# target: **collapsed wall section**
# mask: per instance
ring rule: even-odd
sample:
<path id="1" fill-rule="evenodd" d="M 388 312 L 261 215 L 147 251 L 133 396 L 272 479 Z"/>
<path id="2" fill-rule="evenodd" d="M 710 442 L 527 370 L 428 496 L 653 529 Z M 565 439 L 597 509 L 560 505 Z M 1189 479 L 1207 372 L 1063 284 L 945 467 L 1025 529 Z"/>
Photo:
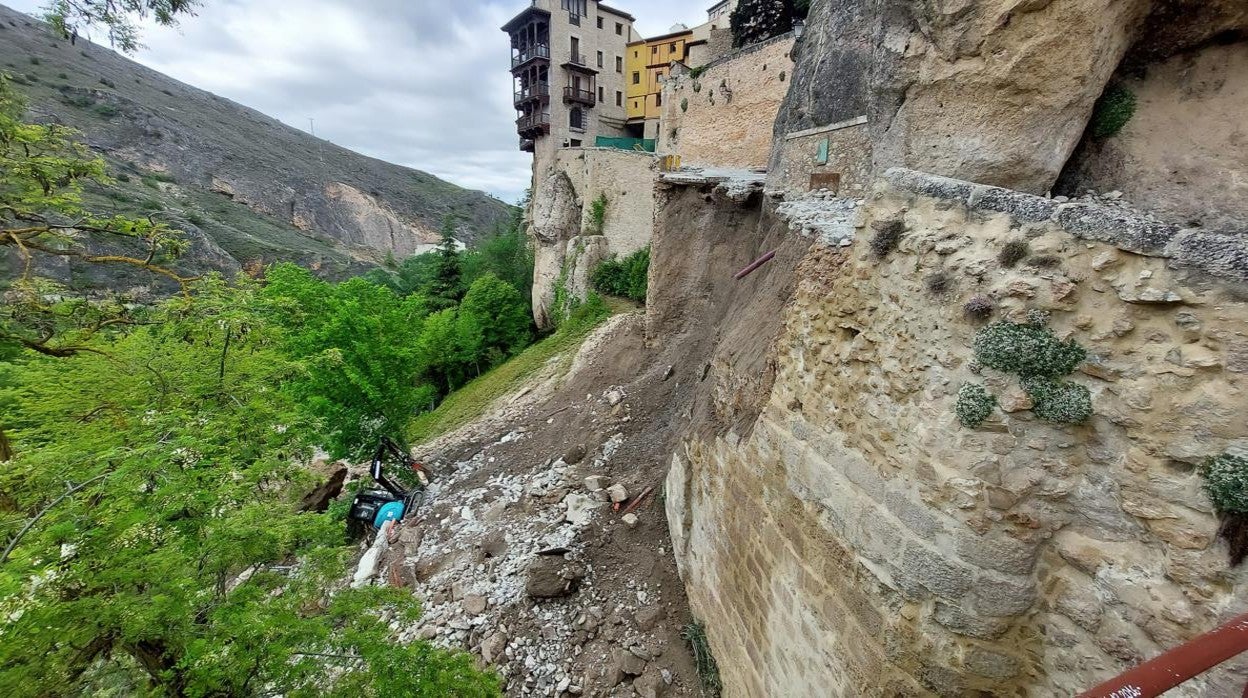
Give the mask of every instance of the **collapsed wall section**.
<path id="1" fill-rule="evenodd" d="M 1072 204 L 906 171 L 892 171 L 867 200 L 855 245 L 842 252 L 817 245 L 796 269 L 797 288 L 774 346 L 775 378 L 757 419 L 731 429 L 692 431 L 673 454 L 665 500 L 675 551 L 695 614 L 705 619 L 729 695 L 1072 695 L 1248 610 L 1248 571 L 1230 568 L 1197 466 L 1226 451 L 1248 452 L 1248 256 L 1240 239 L 1208 233 L 1199 245 L 1184 244 L 1184 233 L 1120 209 Z M 987 304 L 997 320 L 1027 321 L 1035 310 L 1050 314 L 1049 327 L 1088 348 L 1089 358 L 1070 379 L 1090 389 L 1094 414 L 1079 427 L 1039 420 L 1017 379 L 977 365 L 972 347 L 981 324 L 967 316 L 963 305 L 975 297 Z M 1000 397 L 1000 407 L 979 428 L 963 428 L 954 414 L 958 391 L 966 383 L 981 383 Z M 1244 660 L 1195 681 L 1177 695 L 1232 695 L 1243 689 Z M 876 230 L 899 222 L 904 232 L 895 251 L 865 242 Z M 1001 262 L 1004 246 L 1026 241 L 1029 251 L 1015 266 Z M 732 390 L 712 391 L 708 411 L 729 410 Z"/>

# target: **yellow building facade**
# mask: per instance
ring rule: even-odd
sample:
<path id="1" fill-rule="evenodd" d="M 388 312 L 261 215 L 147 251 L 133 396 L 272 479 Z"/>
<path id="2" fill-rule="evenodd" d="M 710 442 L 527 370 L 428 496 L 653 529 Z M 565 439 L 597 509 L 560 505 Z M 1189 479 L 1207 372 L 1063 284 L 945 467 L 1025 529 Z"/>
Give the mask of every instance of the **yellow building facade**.
<path id="1" fill-rule="evenodd" d="M 626 67 L 625 72 L 627 120 L 630 126 L 644 125 L 646 121 L 659 119 L 662 106 L 661 102 L 663 81 L 669 73 L 671 61 L 687 62 L 690 48 L 694 42 L 692 30 L 683 30 L 678 32 L 628 44 L 626 48 Z"/>

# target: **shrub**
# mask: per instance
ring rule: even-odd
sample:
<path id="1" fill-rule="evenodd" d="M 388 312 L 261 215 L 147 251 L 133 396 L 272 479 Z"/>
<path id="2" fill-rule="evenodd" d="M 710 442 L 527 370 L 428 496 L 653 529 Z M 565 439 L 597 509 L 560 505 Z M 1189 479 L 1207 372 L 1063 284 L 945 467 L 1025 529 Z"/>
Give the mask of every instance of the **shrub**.
<path id="1" fill-rule="evenodd" d="M 977 428 L 991 415 L 997 404 L 997 399 L 992 395 L 981 385 L 972 383 L 964 385 L 959 391 L 955 408 L 955 413 L 960 423 L 966 428 Z"/>
<path id="2" fill-rule="evenodd" d="M 99 83 L 109 88 L 116 89 L 115 83 L 110 80 L 106 78 L 100 78 Z"/>
<path id="3" fill-rule="evenodd" d="M 117 181 L 127 183 L 131 181 L 129 174 L 121 173 L 116 176 Z"/>
<path id="4" fill-rule="evenodd" d="M 41 61 L 38 57 L 32 56 L 29 59 L 30 64 L 36 66 L 41 64 Z"/>
<path id="5" fill-rule="evenodd" d="M 682 112 L 687 112 L 689 103 L 687 98 L 682 98 L 680 105 Z"/>
<path id="6" fill-rule="evenodd" d="M 186 216 L 186 220 L 193 225 L 201 228 L 206 222 L 206 220 L 202 214 L 196 211 L 191 211 Z"/>
<path id="7" fill-rule="evenodd" d="M 1209 461 L 1202 466 L 1201 473 L 1205 480 L 1205 489 L 1222 521 L 1219 536 L 1227 541 L 1231 565 L 1238 566 L 1248 557 L 1248 457 L 1226 453 Z"/>
<path id="8" fill-rule="evenodd" d="M 631 254 L 622 260 L 611 258 L 600 263 L 591 273 L 591 284 L 601 293 L 608 295 L 627 298 L 642 303 L 646 302 L 650 256 L 650 251 L 648 247 Z"/>
<path id="9" fill-rule="evenodd" d="M 953 278 L 947 271 L 941 270 L 928 275 L 925 279 L 925 286 L 927 290 L 931 295 L 942 296 L 950 292 L 953 288 L 955 283 Z"/>
<path id="10" fill-rule="evenodd" d="M 1032 266 L 1043 269 L 1054 268 L 1060 266 L 1061 262 L 1060 257 L 1053 255 L 1037 255 L 1028 259 L 1027 263 Z"/>
<path id="11" fill-rule="evenodd" d="M 974 349 L 977 361 L 984 366 L 1024 378 L 1033 377 L 1058 378 L 1072 373 L 1086 358 L 1086 350 L 1072 339 L 1064 342 L 1058 339 L 1051 330 L 1037 323 L 1017 324 L 1006 320 L 986 326 L 977 333 L 974 343 Z"/>
<path id="12" fill-rule="evenodd" d="M 594 235 L 599 235 L 603 234 L 608 204 L 608 200 L 605 193 L 601 193 L 591 204 L 590 213 L 590 232 Z"/>
<path id="13" fill-rule="evenodd" d="M 1091 392 L 1083 385 L 1042 376 L 1032 376 L 1022 379 L 1022 387 L 1034 401 L 1033 413 L 1045 421 L 1057 423 L 1082 424 L 1092 415 Z"/>
<path id="14" fill-rule="evenodd" d="M 102 103 L 94 106 L 92 110 L 95 114 L 103 118 L 108 119 L 116 116 L 119 112 L 117 108 L 110 104 Z"/>
<path id="15" fill-rule="evenodd" d="M 1248 458 L 1226 453 L 1210 460 L 1202 466 L 1201 473 L 1205 480 L 1205 489 L 1219 514 L 1241 514 L 1248 515 Z"/>
<path id="16" fill-rule="evenodd" d="M 1133 92 L 1121 85 L 1116 85 L 1107 89 L 1098 100 L 1094 108 L 1090 126 L 1092 138 L 1100 140 L 1115 136 L 1121 131 L 1134 115 L 1137 108 L 1137 99 Z"/>
<path id="17" fill-rule="evenodd" d="M 1001 265 L 1006 268 L 1013 268 L 1030 254 L 1030 247 L 1027 241 L 1023 240 L 1013 240 L 1005 244 L 998 254 L 998 260 Z"/>
<path id="18" fill-rule="evenodd" d="M 83 94 L 75 94 L 71 95 L 65 95 L 62 99 L 63 102 L 70 106 L 82 109 L 90 108 L 96 103 L 90 96 Z"/>
<path id="19" fill-rule="evenodd" d="M 66 73 L 62 72 L 58 74 L 58 78 L 63 80 L 67 80 L 70 78 L 69 77 Z"/>
<path id="20" fill-rule="evenodd" d="M 995 306 L 991 299 L 985 296 L 975 296 L 968 301 L 963 307 L 964 313 L 968 318 L 981 321 L 986 320 L 991 317 L 995 310 Z"/>
<path id="21" fill-rule="evenodd" d="M 870 249 L 873 256 L 881 261 L 897 248 L 905 231 L 905 224 L 900 220 L 874 222 L 873 227 L 875 234 L 870 242 Z"/>
<path id="22" fill-rule="evenodd" d="M 707 70 L 707 66 L 703 65 L 692 69 L 689 72 L 690 77 L 695 80 L 701 77 Z"/>

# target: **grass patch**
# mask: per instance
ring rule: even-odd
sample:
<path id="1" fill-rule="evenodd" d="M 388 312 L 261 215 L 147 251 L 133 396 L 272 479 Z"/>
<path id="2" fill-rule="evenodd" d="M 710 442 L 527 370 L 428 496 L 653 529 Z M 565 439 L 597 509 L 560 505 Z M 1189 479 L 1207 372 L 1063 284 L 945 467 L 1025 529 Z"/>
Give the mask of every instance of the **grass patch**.
<path id="1" fill-rule="evenodd" d="M 721 695 L 723 688 L 717 664 L 711 652 L 704 625 L 695 621 L 685 626 L 681 634 L 689 645 L 694 658 L 697 671 L 704 695 L 714 698 Z"/>
<path id="2" fill-rule="evenodd" d="M 1117 85 L 1106 90 L 1096 103 L 1091 121 L 1092 138 L 1099 140 L 1106 139 L 1117 135 L 1133 117 L 1137 108 L 1137 98 L 1133 92 L 1121 85 Z"/>
<path id="3" fill-rule="evenodd" d="M 559 357 L 558 373 L 562 374 L 570 368 L 576 350 L 592 330 L 613 314 L 630 310 L 636 306 L 616 300 L 606 302 L 606 310 L 579 317 L 575 313 L 553 334 L 531 346 L 516 356 L 452 393 L 435 410 L 416 416 L 408 430 L 409 443 L 419 444 L 454 430 L 482 416 L 491 403 L 517 389 L 536 374 L 553 359 Z"/>

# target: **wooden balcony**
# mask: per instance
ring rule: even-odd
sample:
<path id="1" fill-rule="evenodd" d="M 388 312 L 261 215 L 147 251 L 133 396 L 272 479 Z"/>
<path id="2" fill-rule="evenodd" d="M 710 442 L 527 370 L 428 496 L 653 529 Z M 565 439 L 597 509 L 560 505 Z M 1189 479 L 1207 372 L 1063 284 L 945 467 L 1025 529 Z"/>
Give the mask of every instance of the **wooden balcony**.
<path id="1" fill-rule="evenodd" d="M 548 83 L 536 83 L 522 88 L 514 93 L 514 105 L 518 107 L 525 102 L 532 100 L 545 100 L 549 98 L 550 92 Z"/>
<path id="2" fill-rule="evenodd" d="M 520 117 L 516 122 L 519 135 L 523 138 L 528 139 L 533 139 L 540 136 L 548 134 L 550 130 L 550 115 L 544 113 Z"/>
<path id="3" fill-rule="evenodd" d="M 569 86 L 564 88 L 563 98 L 565 103 L 577 103 L 592 107 L 596 105 L 596 93 L 592 90 L 580 89 Z"/>
<path id="4" fill-rule="evenodd" d="M 549 45 L 541 44 L 536 44 L 514 50 L 511 61 L 512 70 L 514 70 L 532 61 L 543 60 L 550 61 L 550 49 Z"/>
<path id="5" fill-rule="evenodd" d="M 591 66 L 586 56 L 579 54 L 572 54 L 567 62 L 561 64 L 564 68 L 591 75 L 596 75 L 599 71 Z"/>

